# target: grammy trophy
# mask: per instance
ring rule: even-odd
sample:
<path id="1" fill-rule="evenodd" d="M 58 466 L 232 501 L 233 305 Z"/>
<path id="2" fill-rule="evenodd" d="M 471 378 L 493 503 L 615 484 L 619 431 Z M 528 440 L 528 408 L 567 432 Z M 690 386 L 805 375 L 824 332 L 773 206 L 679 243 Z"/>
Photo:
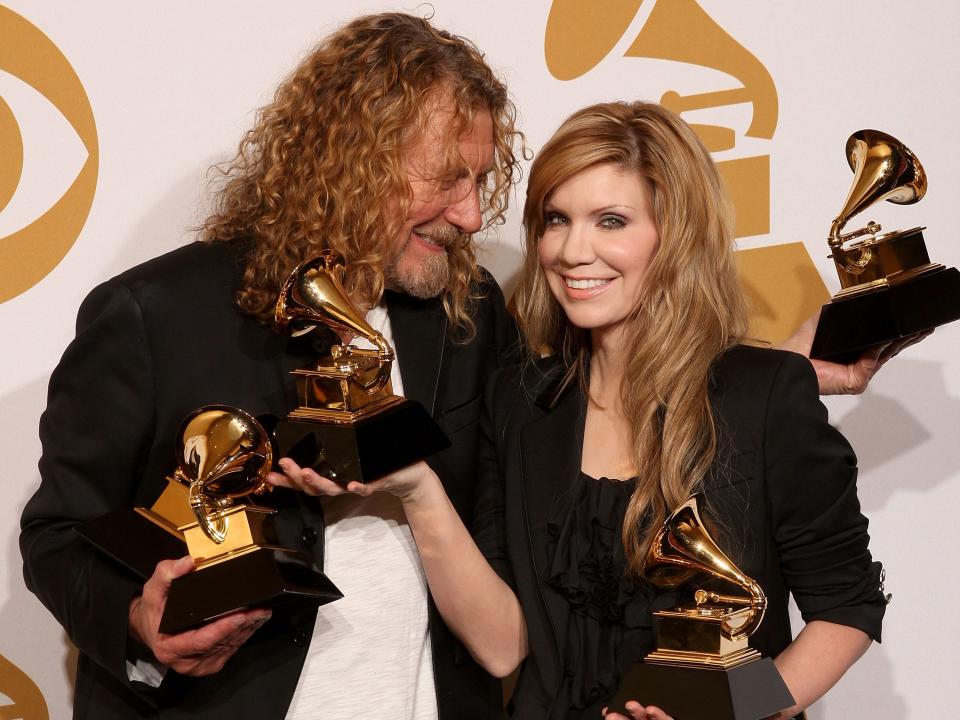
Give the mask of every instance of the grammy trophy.
<path id="1" fill-rule="evenodd" d="M 160 498 L 151 508 L 116 511 L 79 526 L 78 531 L 93 544 L 144 578 L 153 574 L 156 561 L 180 557 L 189 551 L 196 569 L 172 581 L 159 628 L 164 633 L 179 633 L 237 609 L 274 604 L 296 598 L 318 605 L 338 599 L 343 595 L 315 564 L 312 555 L 280 540 L 282 532 L 275 507 L 255 501 L 273 489 L 265 479 L 272 467 L 275 454 L 270 435 L 257 419 L 237 408 L 224 405 L 208 405 L 193 411 L 181 424 L 177 437 L 177 466 Z M 149 541 L 165 536 L 171 539 L 170 547 L 154 547 Z"/>
<path id="2" fill-rule="evenodd" d="M 313 367 L 294 370 L 300 405 L 272 429 L 281 455 L 286 456 L 332 480 L 345 484 L 351 481 L 368 482 L 417 461 L 449 446 L 448 438 L 420 404 L 393 394 L 390 376 L 395 354 L 381 333 L 372 328 L 348 296 L 343 284 L 344 261 L 337 253 L 327 250 L 299 265 L 285 283 L 276 305 L 275 326 L 293 334 L 303 334 L 321 327 L 368 340 L 375 349 L 361 349 L 349 343 L 333 345 L 329 353 Z"/>
<path id="3" fill-rule="evenodd" d="M 625 714 L 624 705 L 629 699 L 655 705 L 682 720 L 761 720 L 793 705 L 794 700 L 770 658 L 764 658 L 748 645 L 748 637 L 760 627 L 768 602 L 761 587 L 737 567 L 716 544 L 705 527 L 699 509 L 701 494 L 689 498 L 668 517 L 656 535 L 647 556 L 644 575 L 656 587 L 676 587 L 677 577 L 686 578 L 693 572 L 733 585 L 745 594 L 739 595 L 724 594 L 700 588 L 695 590 L 693 604 L 655 612 L 654 620 L 657 648 L 625 673 L 619 691 L 608 707 Z"/>
<path id="4" fill-rule="evenodd" d="M 858 357 L 866 348 L 924 331 L 960 319 L 960 271 L 930 261 L 923 236 L 923 226 L 883 233 L 880 224 L 871 221 L 863 228 L 847 233 L 841 232 L 848 220 L 876 202 L 883 200 L 898 204 L 912 204 L 922 199 L 927 189 L 927 176 L 917 157 L 900 141 L 883 132 L 866 129 L 852 134 L 846 144 L 847 160 L 854 173 L 854 182 L 844 206 L 831 225 L 828 242 L 842 288 L 822 310 L 810 357 L 846 362 Z"/>

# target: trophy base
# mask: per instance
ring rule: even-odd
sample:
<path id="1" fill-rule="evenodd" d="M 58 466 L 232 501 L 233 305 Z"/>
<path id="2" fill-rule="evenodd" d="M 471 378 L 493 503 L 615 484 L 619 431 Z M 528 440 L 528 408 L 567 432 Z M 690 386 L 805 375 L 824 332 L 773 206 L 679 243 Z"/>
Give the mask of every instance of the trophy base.
<path id="1" fill-rule="evenodd" d="M 332 422 L 304 419 L 288 419 L 279 421 L 273 432 L 279 457 L 289 457 L 302 467 L 311 467 L 321 475 L 344 485 L 350 481 L 369 482 L 415 462 L 450 446 L 449 439 L 420 404 L 408 399 L 381 411 L 368 415 L 349 423 Z"/>
<path id="2" fill-rule="evenodd" d="M 910 281 L 883 287 L 871 292 L 834 301 L 823 306 L 810 357 L 844 363 L 851 362 L 860 356 L 865 349 L 933 328 L 960 319 L 960 272 L 955 268 L 944 268 L 920 276 Z"/>
<path id="3" fill-rule="evenodd" d="M 310 602 L 319 606 L 344 597 L 341 591 L 319 570 L 307 554 L 280 548 L 260 547 L 250 552 L 201 568 L 173 580 L 159 627 L 160 633 L 173 634 L 194 628 L 236 610 L 264 606 L 274 606 L 293 600 Z"/>
<path id="4" fill-rule="evenodd" d="M 84 538 L 100 550 L 143 579 L 149 578 L 153 574 L 156 564 L 163 560 L 180 558 L 187 554 L 187 545 L 181 534 L 145 509 L 122 508 L 78 525 L 75 530 Z"/>
<path id="5" fill-rule="evenodd" d="M 695 720 L 761 720 L 793 705 L 794 700 L 771 659 L 763 658 L 729 669 L 707 668 L 639 663 L 626 671 L 621 681 L 620 689 L 608 705 L 609 710 L 630 716 L 624 707 L 627 701 L 634 700 L 659 707 L 673 717 Z"/>

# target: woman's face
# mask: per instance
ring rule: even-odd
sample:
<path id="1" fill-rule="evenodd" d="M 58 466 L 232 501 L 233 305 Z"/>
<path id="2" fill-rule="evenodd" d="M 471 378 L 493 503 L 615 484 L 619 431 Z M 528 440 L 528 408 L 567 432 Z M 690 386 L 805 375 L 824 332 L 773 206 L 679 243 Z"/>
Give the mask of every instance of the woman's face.
<path id="1" fill-rule="evenodd" d="M 557 187 L 544 204 L 544 231 L 538 246 L 539 258 L 552 292 L 573 325 L 597 333 L 621 330 L 623 322 L 636 306 L 648 267 L 659 243 L 659 237 L 652 218 L 645 186 L 637 172 L 623 170 L 613 164 L 601 164 L 584 170 Z"/>

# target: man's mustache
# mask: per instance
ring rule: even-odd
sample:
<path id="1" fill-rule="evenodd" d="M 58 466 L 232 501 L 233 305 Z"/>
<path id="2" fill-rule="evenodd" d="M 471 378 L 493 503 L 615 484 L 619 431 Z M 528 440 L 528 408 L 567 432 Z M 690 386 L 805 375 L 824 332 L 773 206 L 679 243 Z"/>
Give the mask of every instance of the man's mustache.
<path id="1" fill-rule="evenodd" d="M 438 225 L 434 226 L 423 226 L 414 228 L 414 232 L 421 237 L 427 239 L 441 247 L 446 248 L 456 247 L 469 240 L 469 236 L 464 233 L 454 226 L 450 225 Z"/>

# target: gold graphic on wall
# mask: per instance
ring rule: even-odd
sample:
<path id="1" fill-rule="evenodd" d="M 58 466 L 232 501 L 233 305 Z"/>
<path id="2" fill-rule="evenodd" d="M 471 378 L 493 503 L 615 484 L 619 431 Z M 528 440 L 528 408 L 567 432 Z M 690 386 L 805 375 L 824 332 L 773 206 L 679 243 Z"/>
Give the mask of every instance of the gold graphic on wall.
<path id="1" fill-rule="evenodd" d="M 46 703 L 40 690 L 30 677 L 5 657 L 0 654 L 0 720 L 48 720 L 49 715 Z"/>
<path id="2" fill-rule="evenodd" d="M 750 306 L 750 338 L 777 344 L 791 336 L 798 326 L 828 301 L 830 296 L 803 242 L 795 242 L 738 251 L 735 256 Z"/>
<path id="3" fill-rule="evenodd" d="M 42 31 L 8 8 L 0 6 L 0 69 L 16 77 L 44 96 L 68 121 L 87 151 L 87 159 L 71 186 L 51 207 L 25 227 L 6 237 L 0 237 L 0 303 L 13 298 L 34 286 L 60 262 L 72 246 L 85 223 L 92 205 L 97 182 L 99 155 L 96 127 L 90 103 L 80 80 L 64 55 Z M 6 102 L 0 99 L 0 213 L 11 200 L 20 182 L 24 159 L 22 139 L 16 119 Z"/>
<path id="4" fill-rule="evenodd" d="M 7 205 L 12 198 L 19 183 L 23 165 L 23 142 L 17 122 L 11 110 L 0 96 L 0 212 Z"/>
<path id="5" fill-rule="evenodd" d="M 656 0 L 649 15 L 623 56 L 673 61 L 705 67 L 726 73 L 740 84 L 728 88 L 684 95 L 672 90 L 663 93 L 659 102 L 678 114 L 746 103 L 751 107 L 751 120 L 743 135 L 764 140 L 772 140 L 777 126 L 779 107 L 776 87 L 764 64 L 713 20 L 695 0 Z M 747 250 L 748 256 L 737 255 L 754 308 L 750 334 L 755 338 L 776 342 L 789 336 L 801 321 L 816 311 L 829 295 L 802 243 Z M 605 58 L 621 39 L 645 0 L 597 0 L 588 4 L 579 0 L 554 0 L 548 17 L 545 38 L 545 56 L 548 69 L 559 80 L 572 80 L 585 74 Z M 770 155 L 765 154 L 718 161 L 716 166 L 723 177 L 736 211 L 735 234 L 737 238 L 770 234 Z M 699 123 L 690 124 L 711 153 L 733 150 L 738 142 L 735 128 Z M 765 278 L 782 278 L 785 271 L 792 281 L 771 283 Z"/>

